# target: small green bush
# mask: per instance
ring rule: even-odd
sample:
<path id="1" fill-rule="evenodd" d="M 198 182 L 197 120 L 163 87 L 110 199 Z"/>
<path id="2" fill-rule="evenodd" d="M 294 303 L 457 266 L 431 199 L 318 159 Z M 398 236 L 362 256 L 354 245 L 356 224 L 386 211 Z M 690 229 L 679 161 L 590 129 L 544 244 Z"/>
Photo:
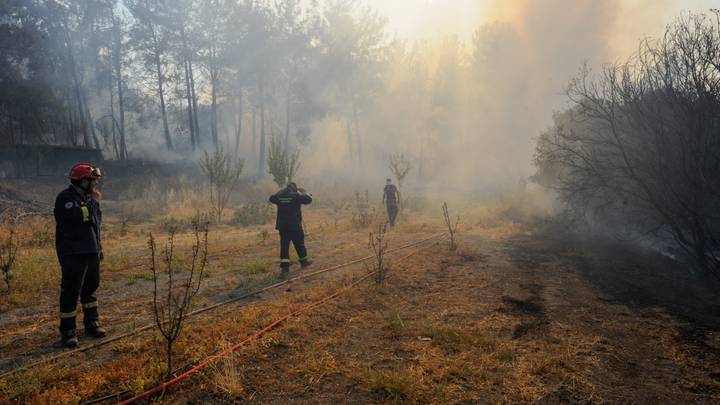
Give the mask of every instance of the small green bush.
<path id="1" fill-rule="evenodd" d="M 272 221 L 274 213 L 271 205 L 259 203 L 251 203 L 249 204 L 245 204 L 236 210 L 235 210 L 232 222 L 237 225 L 243 226 L 260 225 L 266 224 Z"/>

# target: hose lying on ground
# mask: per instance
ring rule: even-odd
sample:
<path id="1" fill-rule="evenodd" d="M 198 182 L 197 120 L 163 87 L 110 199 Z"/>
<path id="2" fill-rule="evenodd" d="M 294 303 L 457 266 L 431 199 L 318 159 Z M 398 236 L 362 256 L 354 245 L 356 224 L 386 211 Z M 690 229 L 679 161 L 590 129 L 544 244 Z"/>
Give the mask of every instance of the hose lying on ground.
<path id="1" fill-rule="evenodd" d="M 176 384 L 198 373 L 214 361 L 227 355 L 245 346 L 249 343 L 275 328 L 292 317 L 297 316 L 306 311 L 321 305 L 337 297 L 342 293 L 348 291 L 356 286 L 361 282 L 374 275 L 379 271 L 375 270 L 364 275 L 347 286 L 317 301 L 305 305 L 293 312 L 285 315 L 275 320 L 267 325 L 263 328 L 236 344 L 216 354 L 207 357 L 189 370 L 170 380 L 142 393 L 120 403 L 122 405 L 128 405 L 150 397 L 156 394 L 163 392 L 171 386 Z M 418 252 L 423 248 L 421 248 L 399 259 L 400 261 L 404 260 Z"/>
<path id="2" fill-rule="evenodd" d="M 278 282 L 259 289 L 252 292 L 189 312 L 185 317 L 190 317 L 245 299 L 255 296 L 263 292 L 297 281 L 366 261 L 376 257 L 372 255 L 312 272 L 302 274 L 296 277 Z M 0 379 L 5 378 L 16 373 L 50 362 L 99 347 L 130 337 L 155 328 L 156 324 L 154 322 L 125 333 L 107 338 L 90 345 L 62 352 L 16 368 L 8 371 L 0 375 Z M 422 240 L 388 250 L 384 253 L 391 253 L 413 247 L 431 240 L 437 239 L 447 233 L 438 233 Z"/>

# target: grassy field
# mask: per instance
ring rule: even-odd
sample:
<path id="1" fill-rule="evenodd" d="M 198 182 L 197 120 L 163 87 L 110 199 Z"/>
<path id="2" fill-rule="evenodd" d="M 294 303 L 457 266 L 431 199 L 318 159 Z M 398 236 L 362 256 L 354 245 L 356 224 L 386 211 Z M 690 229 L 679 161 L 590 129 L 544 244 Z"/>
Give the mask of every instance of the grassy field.
<path id="1" fill-rule="evenodd" d="M 397 259 L 409 251 L 389 255 L 389 274 L 384 286 L 368 280 L 327 303 L 291 320 L 163 394 L 159 401 L 169 403 L 339 403 L 710 403 L 720 401 L 720 290 L 655 253 L 633 251 L 605 241 L 571 239 L 551 223 L 528 225 L 528 202 L 533 196 L 523 195 L 485 204 L 453 203 L 461 217 L 460 249 L 450 253 L 446 242 L 433 242 L 402 262 Z M 25 370 L 0 380 L 0 403 L 80 403 L 114 393 L 127 397 L 161 383 L 165 376 L 164 341 L 155 330 Z M 101 315 L 112 336 L 152 323 L 152 278 L 147 265 L 147 237 L 151 231 L 162 241 L 170 218 L 180 224 L 177 252 L 187 257 L 192 242 L 187 221 L 202 200 L 194 195 L 176 191 L 171 205 L 176 211 L 147 213 L 147 220 L 128 220 L 119 202 L 109 202 L 102 280 L 99 296 Z M 59 274 L 46 219 L 32 218 L 19 228 L 20 246 L 14 287 L 0 294 L 0 371 L 63 351 L 52 347 L 57 338 L 57 289 Z M 189 319 L 175 347 L 177 371 L 237 342 L 285 314 L 341 289 L 369 270 L 358 264 L 316 277 L 304 279 Z M 277 275 L 277 238 L 270 219 L 254 225 L 233 224 L 230 211 L 224 224 L 210 226 L 208 275 L 193 308 L 216 303 L 273 283 Z M 358 226 L 352 195 L 305 209 L 308 248 L 318 270 L 368 255 L 368 227 Z M 439 202 L 409 208 L 387 238 L 390 247 L 405 245 L 443 231 Z M 81 347 L 95 341 L 81 337 Z"/>

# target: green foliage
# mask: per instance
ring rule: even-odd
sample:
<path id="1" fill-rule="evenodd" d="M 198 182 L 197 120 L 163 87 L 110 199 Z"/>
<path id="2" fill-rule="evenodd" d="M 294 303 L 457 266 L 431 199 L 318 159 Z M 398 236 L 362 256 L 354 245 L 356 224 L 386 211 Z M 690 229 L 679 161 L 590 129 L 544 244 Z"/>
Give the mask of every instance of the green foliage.
<path id="1" fill-rule="evenodd" d="M 216 217 L 217 222 L 220 223 L 222 219 L 222 214 L 229 200 L 231 194 L 237 185 L 244 166 L 244 161 L 240 159 L 235 159 L 223 152 L 222 148 L 218 148 L 212 155 L 208 154 L 206 150 L 200 164 L 201 169 L 208 179 L 210 184 L 210 204 Z"/>
<path id="2" fill-rule="evenodd" d="M 140 270 L 136 271 L 131 271 L 128 275 L 129 284 L 134 284 L 137 280 L 141 280 L 152 281 L 153 279 L 153 274 L 150 272 L 146 270 Z"/>
<path id="3" fill-rule="evenodd" d="M 288 151 L 287 147 L 283 145 L 280 141 L 273 138 L 270 143 L 268 151 L 268 169 L 278 187 L 283 187 L 293 180 L 300 166 L 299 155 L 299 149 L 292 153 Z"/>
<path id="4" fill-rule="evenodd" d="M 242 226 L 261 225 L 269 223 L 273 217 L 273 207 L 267 204 L 257 203 L 243 204 L 240 208 L 235 210 L 232 221 L 232 223 Z"/>
<path id="5" fill-rule="evenodd" d="M 172 217 L 166 217 L 161 220 L 161 225 L 164 231 L 168 233 L 176 233 L 188 225 L 187 221 L 180 219 Z"/>

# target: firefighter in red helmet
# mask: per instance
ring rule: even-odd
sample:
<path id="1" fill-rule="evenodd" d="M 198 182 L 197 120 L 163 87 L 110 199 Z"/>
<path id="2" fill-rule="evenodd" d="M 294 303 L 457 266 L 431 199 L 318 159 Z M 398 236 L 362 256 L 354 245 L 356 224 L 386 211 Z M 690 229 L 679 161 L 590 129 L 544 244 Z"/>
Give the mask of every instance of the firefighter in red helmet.
<path id="1" fill-rule="evenodd" d="M 82 306 L 84 330 L 86 336 L 101 338 L 107 334 L 100 326 L 96 293 L 99 284 L 100 266 L 103 256 L 100 231 L 102 218 L 99 202 L 100 194 L 96 189 L 97 182 L 102 176 L 100 169 L 88 163 L 78 163 L 72 167 L 68 175 L 71 183 L 69 187 L 58 194 L 55 202 L 54 213 L 56 224 L 56 250 L 62 273 L 60 299 L 60 331 L 63 347 L 76 347 L 78 343 L 76 329 L 77 302 L 79 297 Z"/>

